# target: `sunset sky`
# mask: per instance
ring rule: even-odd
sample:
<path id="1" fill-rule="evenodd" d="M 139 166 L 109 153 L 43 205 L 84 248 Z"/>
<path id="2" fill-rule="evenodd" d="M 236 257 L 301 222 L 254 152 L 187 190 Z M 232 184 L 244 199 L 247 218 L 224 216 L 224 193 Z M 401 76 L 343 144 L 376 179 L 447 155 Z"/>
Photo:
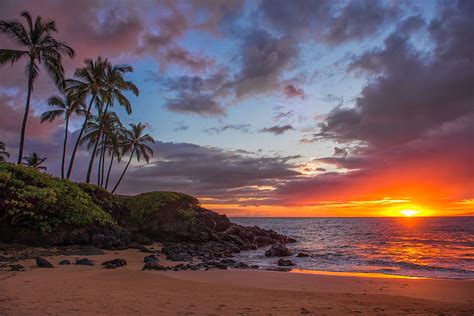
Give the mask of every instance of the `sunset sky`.
<path id="1" fill-rule="evenodd" d="M 149 165 L 135 162 L 118 190 L 125 195 L 160 190 L 180 191 L 199 197 L 205 206 L 232 216 L 392 216 L 408 209 L 419 215 L 445 215 L 474 214 L 474 1 L 298 1 L 276 0 L 115 1 L 1 0 L 0 20 L 18 19 L 21 11 L 54 19 L 58 25 L 58 37 L 76 50 L 76 58 L 64 60 L 68 78 L 86 57 L 106 56 L 115 64 L 131 64 L 136 71 L 129 76 L 140 88 L 140 97 L 131 96 L 134 113 L 130 116 L 117 107 L 113 108 L 125 123 L 143 121 L 156 140 L 154 157 Z M 47 157 L 48 172 L 59 175 L 63 129 L 63 121 L 40 125 L 38 115 L 47 108 L 46 99 L 57 92 L 51 80 L 44 73 L 35 85 L 27 135 L 26 153 L 36 151 Z M 26 78 L 23 64 L 0 67 L 0 139 L 15 158 L 26 93 Z M 80 152 L 73 179 L 83 181 L 89 155 L 85 148 Z M 0 33 L 0 48 L 15 48 L 14 43 Z M 82 120 L 77 119 L 70 131 L 73 140 Z M 123 169 L 123 164 L 115 166 L 114 177 Z"/>

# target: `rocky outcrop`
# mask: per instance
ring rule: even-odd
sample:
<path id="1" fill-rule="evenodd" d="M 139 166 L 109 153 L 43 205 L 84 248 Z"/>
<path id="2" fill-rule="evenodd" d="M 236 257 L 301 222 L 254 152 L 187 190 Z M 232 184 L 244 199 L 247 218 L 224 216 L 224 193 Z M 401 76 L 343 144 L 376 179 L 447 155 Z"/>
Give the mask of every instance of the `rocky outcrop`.
<path id="1" fill-rule="evenodd" d="M 287 259 L 279 259 L 277 263 L 279 267 L 280 266 L 284 266 L 286 267 L 290 266 L 294 266 L 296 264 L 292 261 Z"/>
<path id="2" fill-rule="evenodd" d="M 276 245 L 272 245 L 265 253 L 266 256 L 269 257 L 282 257 L 291 256 L 291 253 L 285 245 L 281 244 L 274 244 Z"/>
<path id="3" fill-rule="evenodd" d="M 81 258 L 83 259 L 77 259 L 75 262 L 76 266 L 77 265 L 94 266 L 95 265 L 93 261 L 89 259 L 85 258 Z"/>

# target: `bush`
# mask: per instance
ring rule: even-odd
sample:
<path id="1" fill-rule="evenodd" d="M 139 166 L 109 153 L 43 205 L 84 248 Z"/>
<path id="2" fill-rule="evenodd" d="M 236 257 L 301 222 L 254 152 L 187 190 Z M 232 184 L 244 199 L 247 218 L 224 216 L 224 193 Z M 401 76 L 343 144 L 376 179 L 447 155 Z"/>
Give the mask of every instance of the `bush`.
<path id="1" fill-rule="evenodd" d="M 92 225 L 105 226 L 113 224 L 112 217 L 93 202 L 90 197 L 74 182 L 67 180 L 62 180 L 40 172 L 30 167 L 16 165 L 4 163 L 0 163 L 0 222 L 7 226 L 27 228 L 43 232 L 50 232 L 58 229 L 86 227 Z"/>
<path id="2" fill-rule="evenodd" d="M 190 221 L 194 220 L 195 212 L 192 206 L 199 206 L 199 201 L 195 198 L 185 194 L 174 192 L 149 192 L 134 196 L 125 196 L 119 197 L 122 204 L 128 211 L 128 221 L 133 225 L 140 226 L 145 225 L 149 221 L 160 216 L 164 209 L 171 210 L 171 209 L 175 210 L 182 219 Z"/>

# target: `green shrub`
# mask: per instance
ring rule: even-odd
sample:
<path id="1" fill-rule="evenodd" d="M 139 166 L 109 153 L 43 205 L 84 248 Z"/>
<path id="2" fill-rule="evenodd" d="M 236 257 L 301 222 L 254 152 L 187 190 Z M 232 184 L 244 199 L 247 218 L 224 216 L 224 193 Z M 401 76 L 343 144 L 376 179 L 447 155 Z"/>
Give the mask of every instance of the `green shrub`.
<path id="1" fill-rule="evenodd" d="M 191 206 L 199 206 L 199 201 L 193 197 L 185 194 L 174 192 L 149 192 L 133 196 L 125 196 L 117 197 L 125 208 L 129 211 L 129 220 L 131 224 L 140 226 L 146 224 L 150 219 L 158 217 L 165 207 L 175 209 L 178 214 L 184 219 L 190 221 L 194 219 L 195 213 Z"/>
<path id="2" fill-rule="evenodd" d="M 10 226 L 19 226 L 47 232 L 66 227 L 83 227 L 94 224 L 104 226 L 113 223 L 112 217 L 98 206 L 94 204 L 90 197 L 75 183 L 68 180 L 62 180 L 40 172 L 30 167 L 16 165 L 4 163 L 0 163 L 0 221 Z"/>

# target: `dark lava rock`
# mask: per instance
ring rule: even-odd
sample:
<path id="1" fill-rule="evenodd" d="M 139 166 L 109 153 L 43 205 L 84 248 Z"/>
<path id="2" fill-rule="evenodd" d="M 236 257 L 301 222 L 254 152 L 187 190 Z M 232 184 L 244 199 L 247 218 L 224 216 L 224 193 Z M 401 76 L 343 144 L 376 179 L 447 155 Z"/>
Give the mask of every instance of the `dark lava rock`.
<path id="1" fill-rule="evenodd" d="M 152 253 L 156 252 L 144 246 L 140 246 L 138 249 L 141 251 L 139 252 L 148 253 Z"/>
<path id="2" fill-rule="evenodd" d="M 23 265 L 19 264 L 13 264 L 11 265 L 10 266 L 10 271 L 23 271 L 25 269 Z"/>
<path id="3" fill-rule="evenodd" d="M 257 236 L 254 240 L 253 242 L 259 247 L 261 247 L 274 244 L 278 242 L 277 241 L 268 237 L 262 236 Z"/>
<path id="4" fill-rule="evenodd" d="M 137 234 L 133 234 L 131 238 L 131 241 L 137 243 L 141 245 L 152 245 L 153 241 L 153 240 L 141 234 L 135 233 Z"/>
<path id="5" fill-rule="evenodd" d="M 9 258 L 4 256 L 0 255 L 0 262 L 8 262 L 9 260 Z"/>
<path id="6" fill-rule="evenodd" d="M 37 257 L 36 259 L 36 263 L 38 267 L 43 268 L 53 268 L 54 266 L 48 261 L 42 257 Z"/>
<path id="7" fill-rule="evenodd" d="M 278 262 L 278 266 L 294 266 L 295 264 L 291 260 L 283 259 L 279 259 Z"/>
<path id="8" fill-rule="evenodd" d="M 126 266 L 127 264 L 126 260 L 122 259 L 119 259 L 117 258 L 115 259 L 103 262 L 102 265 L 107 269 L 114 269 L 119 267 Z"/>
<path id="9" fill-rule="evenodd" d="M 143 270 L 158 270 L 163 271 L 170 270 L 170 268 L 161 265 L 157 262 L 148 262 L 147 264 L 146 262 L 142 269 Z"/>
<path id="10" fill-rule="evenodd" d="M 81 259 L 77 259 L 75 262 L 76 265 L 81 265 L 94 266 L 94 262 L 92 260 L 85 258 Z"/>
<path id="11" fill-rule="evenodd" d="M 70 265 L 71 263 L 69 260 L 65 259 L 63 261 L 62 259 L 59 263 L 59 265 Z"/>
<path id="12" fill-rule="evenodd" d="M 155 255 L 150 255 L 145 257 L 144 258 L 144 263 L 157 263 L 159 262 L 159 258 Z"/>
<path id="13" fill-rule="evenodd" d="M 297 254 L 296 257 L 301 257 L 299 258 L 304 257 L 309 257 L 309 255 L 305 253 L 300 252 L 300 253 Z"/>
<path id="14" fill-rule="evenodd" d="M 292 271 L 292 268 L 290 267 L 277 267 L 273 268 L 270 268 L 264 269 L 268 271 L 285 272 L 289 272 Z"/>
<path id="15" fill-rule="evenodd" d="M 274 244 L 276 245 L 272 245 L 265 253 L 266 256 L 269 257 L 280 257 L 289 256 L 292 254 L 291 253 L 285 245 L 281 244 Z"/>

